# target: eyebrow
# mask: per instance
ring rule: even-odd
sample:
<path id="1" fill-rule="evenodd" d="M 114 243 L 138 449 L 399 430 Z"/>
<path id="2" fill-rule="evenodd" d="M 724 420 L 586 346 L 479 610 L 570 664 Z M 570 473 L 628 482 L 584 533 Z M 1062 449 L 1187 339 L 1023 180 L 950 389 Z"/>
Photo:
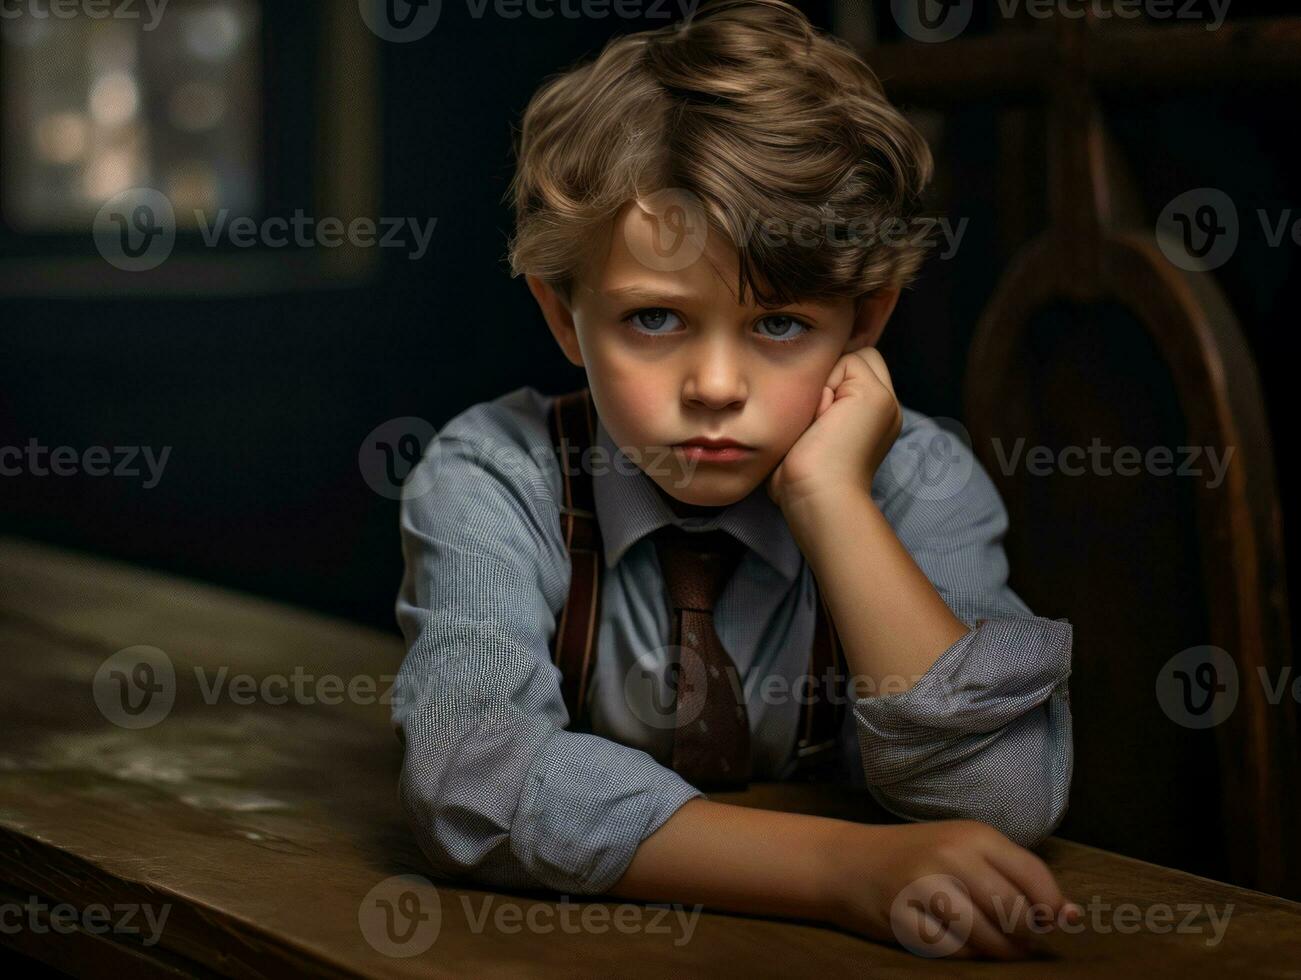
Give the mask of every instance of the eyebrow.
<path id="1" fill-rule="evenodd" d="M 675 291 L 669 288 L 663 288 L 633 284 L 633 285 L 613 287 L 603 291 L 608 296 L 615 299 L 648 302 L 662 301 L 678 303 L 693 301 L 698 298 L 694 294 Z"/>
<path id="2" fill-rule="evenodd" d="M 606 296 L 616 301 L 638 303 L 647 305 L 688 303 L 699 299 L 694 293 L 676 291 L 670 288 L 632 284 L 624 286 L 617 286 L 601 291 Z M 814 300 L 796 300 L 775 309 L 801 308 L 805 310 L 821 311 L 828 308 L 828 304 Z M 750 307 L 757 310 L 766 308 Z"/>

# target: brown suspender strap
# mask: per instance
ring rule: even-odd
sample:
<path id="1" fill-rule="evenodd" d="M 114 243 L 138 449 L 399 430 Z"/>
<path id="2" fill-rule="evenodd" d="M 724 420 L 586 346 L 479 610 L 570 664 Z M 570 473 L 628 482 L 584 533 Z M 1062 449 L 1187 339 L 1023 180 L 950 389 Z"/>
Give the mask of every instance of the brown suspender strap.
<path id="1" fill-rule="evenodd" d="M 555 397 L 549 419 L 551 434 L 562 472 L 563 498 L 560 512 L 561 526 L 572 563 L 571 586 L 552 641 L 552 660 L 561 673 L 561 688 L 573 731 L 588 729 L 586 702 L 589 680 L 595 664 L 604 556 L 590 473 L 585 467 L 587 451 L 595 441 L 596 415 L 588 387 Z M 797 777 L 816 779 L 833 759 L 846 705 L 845 664 L 842 648 L 821 592 L 805 689 L 799 692 L 801 703 L 797 732 Z"/>
<path id="2" fill-rule="evenodd" d="M 561 674 L 562 693 L 573 730 L 583 730 L 587 727 L 586 710 L 587 687 L 595 659 L 600 612 L 603 553 L 601 537 L 596 517 L 591 474 L 584 468 L 591 463 L 587 450 L 594 443 L 595 411 L 588 387 L 555 397 L 550 415 L 551 438 L 559 458 L 564 493 L 560 513 L 561 526 L 572 566 L 570 593 L 561 612 L 553 640 L 552 659 Z"/>
<path id="3" fill-rule="evenodd" d="M 806 677 L 806 688 L 798 692 L 801 702 L 796 745 L 796 777 L 818 779 L 834 761 L 846 704 L 846 671 L 842 648 L 824 598 L 819 590 L 813 642 Z"/>

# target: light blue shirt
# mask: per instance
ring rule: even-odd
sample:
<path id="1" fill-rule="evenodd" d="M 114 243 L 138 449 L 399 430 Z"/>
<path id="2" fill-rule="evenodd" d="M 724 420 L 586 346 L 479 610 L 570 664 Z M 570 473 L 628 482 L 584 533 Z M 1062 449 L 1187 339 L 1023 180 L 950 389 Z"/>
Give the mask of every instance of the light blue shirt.
<path id="1" fill-rule="evenodd" d="M 617 448 L 600 422 L 589 463 L 605 556 L 597 659 L 588 695 L 592 733 L 571 732 L 550 647 L 572 572 L 560 527 L 561 472 L 547 429 L 551 397 L 524 386 L 461 412 L 444 426 L 404 484 L 400 523 L 405 572 L 395 610 L 407 644 L 391 718 L 405 747 L 400 796 L 408 821 L 436 873 L 496 887 L 548 887 L 568 893 L 602 893 L 622 876 L 638 845 L 698 791 L 669 768 L 673 729 L 669 604 L 650 532 L 668 523 L 699 530 L 723 529 L 747 547 L 714 610 L 716 632 L 742 677 L 752 735 L 752 779 L 777 781 L 792 775 L 802 678 L 812 643 L 818 598 L 814 578 L 782 514 L 763 487 L 707 518 L 676 516 L 651 478 Z M 925 416 L 904 406 L 902 431 L 877 473 L 870 493 L 900 540 L 958 618 L 973 629 L 938 658 L 909 691 L 854 699 L 840 738 L 838 764 L 844 780 L 864 784 L 884 807 L 907 819 L 982 819 L 1028 847 L 1051 833 L 1065 813 L 1073 762 L 1068 691 L 1072 630 L 1068 621 L 1036 617 L 1007 585 L 1006 512 L 992 481 L 966 445 Z M 918 460 L 943 459 L 939 470 Z"/>

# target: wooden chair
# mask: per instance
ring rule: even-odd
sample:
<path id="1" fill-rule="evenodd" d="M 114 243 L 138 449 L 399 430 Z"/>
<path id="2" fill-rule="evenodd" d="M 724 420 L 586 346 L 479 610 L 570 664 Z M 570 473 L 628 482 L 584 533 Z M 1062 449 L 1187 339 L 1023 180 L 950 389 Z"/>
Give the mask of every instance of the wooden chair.
<path id="1" fill-rule="evenodd" d="M 1278 681 L 1291 679 L 1292 654 L 1273 453 L 1256 370 L 1239 325 L 1209 271 L 1186 271 L 1167 260 L 1107 132 L 1096 92 L 1119 82 L 1118 67 L 1139 33 L 1162 57 L 1125 81 L 1134 86 L 1169 84 L 1181 73 L 1279 73 L 1301 63 L 1301 21 L 1222 30 L 1215 39 L 1167 28 L 1109 34 L 1093 21 L 1060 21 L 1054 29 L 934 45 L 895 45 L 869 53 L 892 95 L 924 100 L 940 86 L 963 86 L 963 98 L 1005 99 L 1033 88 L 1045 95 L 1050 225 L 1016 253 L 979 322 L 966 370 L 965 416 L 976 450 L 1007 502 L 1011 529 L 1005 542 L 1015 587 L 1038 614 L 1069 617 L 1075 628 L 1071 692 L 1076 740 L 1075 784 L 1062 836 L 1279 894 L 1301 895 L 1295 835 L 1298 744 L 1295 711 L 1288 687 L 1274 704 Z M 1202 477 L 1104 474 L 1111 461 L 1070 476 L 1054 465 L 1049 475 L 1036 475 L 1023 457 L 1033 446 L 1089 448 L 1095 439 L 1103 447 L 1170 447 L 1176 466 L 1189 463 L 1177 447 L 1212 447 L 1233 454 L 1218 486 L 1202 458 Z M 1158 686 L 1172 684 L 1170 657 L 1201 645 L 1223 648 L 1237 669 L 1238 701 L 1226 719 L 1210 728 L 1191 727 L 1161 708 Z M 1007 465 L 1020 439 L 1022 459 Z"/>

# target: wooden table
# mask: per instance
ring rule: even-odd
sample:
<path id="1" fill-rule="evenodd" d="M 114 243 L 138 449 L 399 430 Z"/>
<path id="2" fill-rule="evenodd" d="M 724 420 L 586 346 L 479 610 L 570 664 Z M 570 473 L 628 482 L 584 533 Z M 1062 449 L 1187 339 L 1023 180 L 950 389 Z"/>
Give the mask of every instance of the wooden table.
<path id="1" fill-rule="evenodd" d="M 1301 976 L 1301 905 L 1055 839 L 1040 850 L 1069 894 L 1086 906 L 1088 929 L 1045 939 L 1054 960 L 999 964 L 924 958 L 824 927 L 770 919 L 647 907 L 638 903 L 575 901 L 547 895 L 508 895 L 401 878 L 428 872 L 396 802 L 400 752 L 383 696 L 404 652 L 396 636 L 159 574 L 9 538 L 0 539 L 0 640 L 5 678 L 0 690 L 0 943 L 75 975 L 254 976 L 674 975 L 985 976 L 996 970 L 1022 976 Z M 166 663 L 175 670 L 174 699 L 161 717 L 151 717 L 167 695 L 114 724 L 112 671 L 126 649 L 143 645 L 166 654 L 154 676 L 129 675 L 165 688 Z M 862 798 L 819 787 L 766 784 L 724 800 L 861 819 L 868 811 Z M 1205 908 L 1229 923 L 1217 943 Z M 356 696 L 334 699 L 327 674 Z M 269 699 L 244 693 L 268 678 Z"/>

